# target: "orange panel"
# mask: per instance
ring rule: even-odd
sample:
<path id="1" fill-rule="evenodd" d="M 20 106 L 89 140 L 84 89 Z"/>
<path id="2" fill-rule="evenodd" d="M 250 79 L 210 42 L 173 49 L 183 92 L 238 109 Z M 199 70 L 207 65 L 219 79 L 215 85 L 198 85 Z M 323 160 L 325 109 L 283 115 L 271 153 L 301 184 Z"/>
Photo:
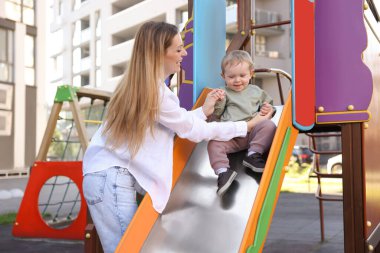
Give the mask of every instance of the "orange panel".
<path id="1" fill-rule="evenodd" d="M 82 189 L 82 162 L 74 161 L 76 162 L 36 162 L 32 168 L 31 173 L 19 211 L 14 224 L 12 234 L 17 237 L 28 237 L 49 238 L 83 240 L 86 222 L 87 205 L 84 200 Z M 42 218 L 38 208 L 38 200 L 40 191 L 48 179 L 55 176 L 65 176 L 71 179 L 75 183 L 79 190 L 81 195 L 81 207 L 77 217 L 70 226 L 62 229 L 55 229 L 48 226 Z"/>

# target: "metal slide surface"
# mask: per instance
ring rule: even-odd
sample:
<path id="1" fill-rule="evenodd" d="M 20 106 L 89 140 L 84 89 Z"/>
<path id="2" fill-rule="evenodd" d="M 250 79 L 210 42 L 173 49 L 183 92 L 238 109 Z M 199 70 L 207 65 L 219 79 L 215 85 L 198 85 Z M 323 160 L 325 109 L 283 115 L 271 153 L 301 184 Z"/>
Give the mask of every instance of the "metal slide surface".
<path id="1" fill-rule="evenodd" d="M 207 151 L 207 143 L 203 142 L 197 145 L 180 178 L 172 192 L 167 208 L 157 220 L 146 241 L 141 252 L 147 253 L 196 252 L 218 253 L 223 252 L 238 252 L 247 222 L 258 188 L 261 174 L 255 173 L 245 168 L 241 164 L 244 153 L 234 154 L 231 160 L 231 166 L 238 170 L 238 176 L 223 197 L 216 195 L 217 185 L 217 178 L 210 166 Z"/>
<path id="2" fill-rule="evenodd" d="M 238 173 L 235 181 L 223 197 L 216 196 L 217 178 L 210 166 L 207 150 L 207 142 L 198 143 L 193 150 L 191 142 L 180 139 L 176 141 L 175 152 L 175 165 L 174 182 L 176 182 L 167 206 L 162 215 L 158 215 L 152 208 L 149 196 L 145 197 L 115 252 L 174 253 L 193 253 L 248 252 L 261 252 L 277 201 L 284 175 L 284 167 L 287 163 L 291 154 L 298 132 L 292 125 L 291 110 L 290 96 L 282 111 L 281 117 L 271 149 L 264 173 L 258 174 L 241 165 L 245 151 L 230 155 L 230 164 Z"/>
<path id="3" fill-rule="evenodd" d="M 230 155 L 230 164 L 238 173 L 237 178 L 223 197 L 216 196 L 217 178 L 210 166 L 207 151 L 207 142 L 202 142 L 196 146 L 172 192 L 168 205 L 162 215 L 158 218 L 144 244 L 141 252 L 148 253 L 153 252 L 157 253 L 202 252 L 208 253 L 233 252 L 239 252 L 244 234 L 247 226 L 256 226 L 257 220 L 252 224 L 247 224 L 258 192 L 261 175 L 241 165 L 245 151 Z M 283 130 L 290 126 L 283 120 L 277 131 Z M 284 138 L 277 134 L 275 142 L 282 143 Z M 275 187 L 278 192 L 281 187 L 282 180 Z M 271 152 L 272 156 L 277 156 L 279 152 Z M 263 202 L 256 204 L 261 210 Z M 267 166 L 266 170 L 274 171 Z M 292 149 L 292 144 L 286 150 Z M 272 157 L 271 159 L 277 160 L 277 157 Z"/>

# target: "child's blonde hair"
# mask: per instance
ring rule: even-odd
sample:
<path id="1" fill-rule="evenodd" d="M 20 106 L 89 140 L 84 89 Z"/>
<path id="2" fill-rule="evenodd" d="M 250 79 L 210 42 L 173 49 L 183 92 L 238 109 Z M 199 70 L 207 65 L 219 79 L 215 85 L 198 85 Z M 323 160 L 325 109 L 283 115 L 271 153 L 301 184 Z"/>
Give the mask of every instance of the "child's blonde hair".
<path id="1" fill-rule="evenodd" d="M 254 68 L 252 59 L 248 52 L 241 50 L 233 50 L 225 55 L 222 60 L 221 65 L 222 74 L 224 74 L 226 67 L 232 65 L 236 65 L 244 62 L 248 63 L 250 71 L 251 70 L 255 69 Z"/>

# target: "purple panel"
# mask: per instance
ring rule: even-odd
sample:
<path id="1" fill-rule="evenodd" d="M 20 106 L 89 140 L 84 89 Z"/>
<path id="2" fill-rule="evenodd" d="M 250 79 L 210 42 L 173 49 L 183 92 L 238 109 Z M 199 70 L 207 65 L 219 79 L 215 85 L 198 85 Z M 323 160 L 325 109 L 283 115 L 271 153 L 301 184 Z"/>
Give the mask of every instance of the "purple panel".
<path id="1" fill-rule="evenodd" d="M 183 60 L 181 65 L 183 70 L 185 74 L 184 79 L 187 83 L 181 83 L 178 96 L 179 96 L 180 103 L 181 107 L 182 107 L 188 110 L 191 110 L 193 106 L 193 85 L 188 83 L 193 83 L 193 44 L 192 46 L 193 40 L 193 33 L 191 29 L 193 29 L 193 21 L 191 20 L 186 26 L 184 30 L 185 31 L 184 46 L 192 45 L 186 49 L 187 55 Z"/>
<path id="2" fill-rule="evenodd" d="M 188 110 L 191 110 L 193 106 L 193 99 L 192 95 L 193 91 L 193 85 L 191 84 L 182 84 L 179 91 L 180 105 L 182 107 Z"/>
<path id="3" fill-rule="evenodd" d="M 363 113 L 345 114 L 338 114 L 328 115 L 330 114 L 322 115 L 317 115 L 317 123 L 327 123 L 344 122 L 363 121 L 368 121 L 369 119 L 369 114 L 364 112 Z"/>
<path id="4" fill-rule="evenodd" d="M 189 60 L 189 58 L 193 59 L 193 48 L 192 46 L 186 49 L 188 55 L 184 58 L 184 60 L 181 64 L 182 67 L 185 72 L 185 75 L 184 80 L 191 82 L 193 82 L 193 61 L 191 60 Z"/>
<path id="5" fill-rule="evenodd" d="M 353 114 L 347 110 L 347 105 L 353 105 L 356 110 L 367 110 L 371 99 L 373 89 L 371 72 L 363 62 L 361 56 L 367 45 L 367 37 L 364 24 L 363 13 L 363 1 L 353 0 L 318 0 L 316 3 L 315 39 L 316 57 L 316 108 L 323 106 L 325 112 L 346 112 L 350 114 L 350 120 L 355 120 L 355 117 L 361 118 L 360 114 Z M 339 115 L 330 116 L 330 121 L 339 121 L 333 119 Z"/>
<path id="6" fill-rule="evenodd" d="M 187 23 L 186 28 L 187 30 L 190 29 L 194 28 L 193 27 L 193 20 L 191 20 Z"/>

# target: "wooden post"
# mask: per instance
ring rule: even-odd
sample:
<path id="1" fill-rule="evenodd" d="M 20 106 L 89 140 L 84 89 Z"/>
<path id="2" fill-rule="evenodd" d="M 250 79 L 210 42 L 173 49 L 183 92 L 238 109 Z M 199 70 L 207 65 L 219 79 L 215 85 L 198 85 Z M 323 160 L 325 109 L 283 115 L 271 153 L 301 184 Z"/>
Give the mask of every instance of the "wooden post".
<path id="1" fill-rule="evenodd" d="M 81 117 L 80 112 L 80 108 L 79 103 L 77 98 L 72 98 L 74 99 L 70 102 L 69 102 L 71 109 L 73 117 L 76 127 L 82 148 L 83 152 L 85 152 L 87 148 L 89 140 L 84 123 L 83 119 Z"/>
<path id="2" fill-rule="evenodd" d="M 344 243 L 345 253 L 362 253 L 366 252 L 366 245 L 364 225 L 365 223 L 365 187 L 364 180 L 362 140 L 363 141 L 362 127 L 361 123 L 342 124 L 342 155 L 343 159 L 342 164 L 343 168 L 343 201 L 344 235 Z"/>
<path id="3" fill-rule="evenodd" d="M 50 116 L 47 125 L 40 148 L 38 154 L 36 158 L 37 161 L 45 161 L 54 132 L 57 122 L 62 106 L 63 102 L 59 102 L 53 104 Z"/>
<path id="4" fill-rule="evenodd" d="M 193 0 L 188 0 L 188 19 L 190 19 L 192 15 L 193 9 Z"/>
<path id="5" fill-rule="evenodd" d="M 102 246 L 95 227 L 94 224 L 90 223 L 91 224 L 87 224 L 85 231 L 85 248 L 84 248 L 86 253 L 103 253 L 103 251 Z"/>
<path id="6" fill-rule="evenodd" d="M 238 30 L 237 34 L 234 35 L 230 44 L 227 50 L 227 52 L 229 52 L 233 50 L 237 50 L 239 49 L 247 51 L 249 53 L 251 53 L 251 47 L 250 43 L 251 39 L 251 19 L 252 21 L 251 12 L 251 0 L 238 0 L 237 3 L 238 7 L 238 11 L 237 15 L 238 19 Z"/>

